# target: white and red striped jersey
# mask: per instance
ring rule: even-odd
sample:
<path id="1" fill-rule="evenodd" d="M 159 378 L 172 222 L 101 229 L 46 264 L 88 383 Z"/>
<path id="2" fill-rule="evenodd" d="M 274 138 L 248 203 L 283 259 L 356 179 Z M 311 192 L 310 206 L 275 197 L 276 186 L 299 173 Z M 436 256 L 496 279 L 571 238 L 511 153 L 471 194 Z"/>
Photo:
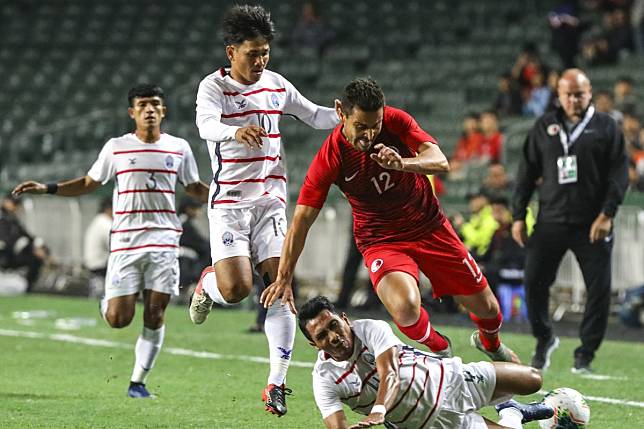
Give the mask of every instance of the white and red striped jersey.
<path id="1" fill-rule="evenodd" d="M 285 168 L 281 155 L 281 145 L 280 120 L 283 115 L 291 115 L 317 129 L 331 129 L 340 121 L 334 109 L 316 105 L 301 95 L 297 89 L 281 75 L 265 69 L 259 81 L 251 85 L 244 85 L 234 80 L 229 73 L 229 69 L 222 68 L 203 79 L 199 86 L 196 104 L 196 121 L 201 137 L 207 141 L 214 176 L 210 188 L 210 208 L 221 207 L 241 208 L 253 206 L 258 200 L 265 198 L 275 198 L 286 204 L 287 193 Z M 250 149 L 245 145 L 235 140 L 235 134 L 238 129 L 250 125 L 262 126 L 268 134 L 261 149 Z"/>
<path id="2" fill-rule="evenodd" d="M 200 181 L 195 158 L 187 141 L 164 133 L 156 143 L 144 143 L 133 132 L 119 137 L 110 139 L 104 146 L 87 175 L 96 181 L 104 184 L 115 177 L 115 185 L 113 199 L 113 219 L 110 244 L 111 252 L 136 253 L 156 251 L 178 250 L 181 231 L 181 223 L 176 213 L 175 204 L 175 191 L 177 179 L 185 186 Z"/>
<path id="3" fill-rule="evenodd" d="M 349 360 L 340 362 L 334 360 L 321 350 L 313 371 L 313 387 L 316 404 L 325 418 L 341 410 L 343 403 L 359 414 L 368 415 L 375 401 L 379 385 L 379 379 L 376 368 L 376 357 L 392 347 L 396 347 L 399 367 L 400 387 L 393 406 L 388 409 L 385 417 L 389 427 L 402 428 L 421 428 L 430 427 L 436 416 L 443 400 L 448 374 L 452 373 L 451 366 L 458 363 L 449 359 L 443 360 L 437 359 L 400 341 L 386 322 L 366 319 L 353 321 L 354 343 L 354 353 Z"/>

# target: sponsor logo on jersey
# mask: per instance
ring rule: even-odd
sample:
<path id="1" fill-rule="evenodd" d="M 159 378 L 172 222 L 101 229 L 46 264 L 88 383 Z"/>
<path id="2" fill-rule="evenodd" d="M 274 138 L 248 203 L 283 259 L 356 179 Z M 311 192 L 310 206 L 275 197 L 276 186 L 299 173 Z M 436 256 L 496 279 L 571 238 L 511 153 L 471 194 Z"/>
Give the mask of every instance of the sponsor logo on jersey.
<path id="1" fill-rule="evenodd" d="M 278 96 L 274 93 L 272 93 L 271 96 L 271 101 L 273 105 L 275 108 L 279 107 L 279 100 Z"/>
<path id="2" fill-rule="evenodd" d="M 242 192 L 238 190 L 232 190 L 225 193 L 229 196 L 234 197 L 241 198 L 242 194 Z"/>
<path id="3" fill-rule="evenodd" d="M 547 127 L 547 134 L 551 136 L 554 136 L 558 134 L 561 128 L 559 124 L 552 124 Z"/>
<path id="4" fill-rule="evenodd" d="M 373 261 L 370 268 L 371 272 L 374 273 L 378 271 L 382 266 L 384 262 L 382 259 L 377 259 Z"/>
<path id="5" fill-rule="evenodd" d="M 129 165 L 135 165 L 136 163 L 136 158 L 128 158 L 129 162 Z"/>
<path id="6" fill-rule="evenodd" d="M 246 107 L 247 105 L 247 100 L 243 99 L 239 101 L 234 100 L 238 109 L 242 109 Z"/>
<path id="7" fill-rule="evenodd" d="M 222 243 L 226 246 L 230 246 L 233 244 L 234 240 L 233 236 L 231 232 L 230 232 L 227 231 L 223 233 L 222 238 Z"/>
<path id="8" fill-rule="evenodd" d="M 345 180 L 346 182 L 350 182 L 352 180 L 357 176 L 358 172 L 357 170 L 353 175 L 349 176 L 345 176 Z"/>
<path id="9" fill-rule="evenodd" d="M 174 158 L 170 155 L 168 155 L 165 159 L 165 164 L 167 168 L 172 168 L 174 165 Z"/>

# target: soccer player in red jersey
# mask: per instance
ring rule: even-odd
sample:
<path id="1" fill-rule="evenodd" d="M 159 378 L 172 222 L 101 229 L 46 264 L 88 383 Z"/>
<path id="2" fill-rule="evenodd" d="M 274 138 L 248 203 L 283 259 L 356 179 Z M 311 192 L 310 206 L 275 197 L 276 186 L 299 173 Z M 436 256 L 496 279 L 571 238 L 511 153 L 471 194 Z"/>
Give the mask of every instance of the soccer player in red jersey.
<path id="1" fill-rule="evenodd" d="M 493 360 L 520 362 L 513 351 L 500 342 L 499 335 L 502 319 L 498 303 L 481 271 L 456 234 L 440 208 L 426 175 L 443 173 L 449 171 L 449 164 L 433 137 L 426 133 L 407 112 L 385 105 L 383 92 L 374 80 L 357 78 L 345 87 L 341 103 L 337 109 L 341 122 L 326 140 L 313 160 L 303 184 L 290 228 L 285 238 L 276 281 L 263 291 L 261 301 L 267 307 L 280 298 L 296 312 L 290 289 L 295 266 L 302 251 L 309 230 L 324 203 L 331 185 L 335 183 L 345 195 L 352 207 L 356 243 L 363 256 L 376 292 L 400 330 L 411 339 L 427 346 L 430 350 L 443 356 L 453 355 L 448 340 L 431 326 L 427 312 L 422 308 L 418 284 L 419 269 L 431 280 L 434 296 L 451 295 L 469 311 L 471 318 L 478 328 L 471 337 L 471 343 Z"/>

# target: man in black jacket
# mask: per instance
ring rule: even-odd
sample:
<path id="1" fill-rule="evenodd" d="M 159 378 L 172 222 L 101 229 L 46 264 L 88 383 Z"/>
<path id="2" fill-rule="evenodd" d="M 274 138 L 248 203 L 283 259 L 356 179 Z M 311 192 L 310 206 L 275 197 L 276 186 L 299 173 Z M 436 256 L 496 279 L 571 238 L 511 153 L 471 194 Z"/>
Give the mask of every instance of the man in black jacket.
<path id="1" fill-rule="evenodd" d="M 569 69 L 564 72 L 558 84 L 558 98 L 562 108 L 546 114 L 537 120 L 524 145 L 513 203 L 513 237 L 521 246 L 526 243 L 526 208 L 534 189 L 539 188 L 539 212 L 534 233 L 528 241 L 525 274 L 529 320 L 537 343 L 532 363 L 535 368 L 547 369 L 550 355 L 558 345 L 558 339 L 553 333 L 549 318 L 549 289 L 555 278 L 560 261 L 568 249 L 573 250 L 582 271 L 587 291 L 587 302 L 580 329 L 581 345 L 574 351 L 573 373 L 590 373 L 590 364 L 606 332 L 610 301 L 612 234 L 613 221 L 628 185 L 627 164 L 624 139 L 619 126 L 608 114 L 596 112 L 591 102 L 591 83 L 580 69 Z"/>

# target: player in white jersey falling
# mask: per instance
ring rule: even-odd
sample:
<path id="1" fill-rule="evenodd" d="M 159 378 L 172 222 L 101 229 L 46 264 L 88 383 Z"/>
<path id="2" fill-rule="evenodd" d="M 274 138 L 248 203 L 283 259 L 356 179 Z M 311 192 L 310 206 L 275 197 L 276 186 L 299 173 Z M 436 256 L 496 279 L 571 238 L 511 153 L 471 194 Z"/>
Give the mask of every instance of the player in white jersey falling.
<path id="1" fill-rule="evenodd" d="M 190 316 L 195 325 L 203 323 L 215 302 L 222 305 L 236 304 L 247 297 L 252 289 L 252 265 L 267 286 L 275 280 L 285 233 L 287 228 L 285 211 L 287 192 L 284 162 L 281 156 L 280 120 L 283 114 L 293 116 L 316 129 L 332 129 L 339 121 L 335 109 L 318 106 L 303 97 L 293 85 L 282 76 L 266 69 L 274 28 L 269 13 L 260 6 L 237 5 L 228 10 L 223 20 L 223 36 L 230 67 L 222 68 L 205 77 L 199 85 L 196 105 L 196 121 L 201 137 L 207 141 L 214 175 L 210 190 L 208 212 L 213 266 L 205 268 L 191 301 Z M 270 370 L 267 386 L 261 395 L 268 411 L 279 416 L 286 414 L 285 381 L 295 336 L 295 316 L 278 301 L 268 309 L 264 328 L 270 349 Z"/>
<path id="2" fill-rule="evenodd" d="M 332 304 L 324 297 L 315 297 L 302 306 L 298 316 L 300 329 L 314 347 L 320 350 L 313 372 L 313 387 L 315 399 L 327 428 L 339 429 L 367 427 L 383 424 L 389 428 L 479 429 L 494 428 L 522 428 L 522 423 L 552 417 L 554 410 L 543 403 L 522 404 L 509 398 L 514 394 L 525 395 L 537 392 L 543 384 L 539 370 L 509 362 L 483 362 L 464 364 L 459 357 L 440 359 L 430 353 L 418 350 L 401 342 L 386 322 L 366 319 L 351 322 L 344 313 L 338 314 Z M 485 406 L 495 404 L 501 420 L 496 424 L 475 412 Z M 343 403 L 356 412 L 368 416 L 360 422 L 349 427 L 343 408 Z"/>
<path id="3" fill-rule="evenodd" d="M 112 328 L 122 328 L 128 326 L 134 317 L 136 301 L 140 291 L 143 291 L 144 309 L 144 326 L 135 346 L 135 362 L 128 393 L 131 398 L 151 397 L 145 386 L 145 380 L 162 346 L 165 331 L 164 313 L 172 294 L 178 294 L 179 274 L 178 253 L 181 224 L 175 210 L 175 190 L 177 179 L 183 184 L 187 193 L 204 202 L 207 200 L 208 186 L 200 182 L 196 163 L 189 144 L 184 140 L 161 132 L 160 126 L 166 112 L 163 90 L 156 85 L 141 84 L 128 91 L 129 114 L 136 124 L 135 132 L 111 139 L 105 144 L 94 164 L 85 176 L 58 183 L 44 184 L 32 181 L 23 182 L 14 189 L 13 193 L 51 194 L 70 197 L 89 193 L 115 177 L 115 187 L 113 197 L 113 221 L 110 240 L 110 251 L 105 286 L 105 296 L 101 303 L 101 314 Z"/>

